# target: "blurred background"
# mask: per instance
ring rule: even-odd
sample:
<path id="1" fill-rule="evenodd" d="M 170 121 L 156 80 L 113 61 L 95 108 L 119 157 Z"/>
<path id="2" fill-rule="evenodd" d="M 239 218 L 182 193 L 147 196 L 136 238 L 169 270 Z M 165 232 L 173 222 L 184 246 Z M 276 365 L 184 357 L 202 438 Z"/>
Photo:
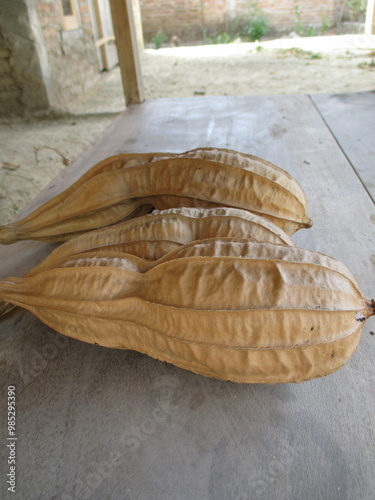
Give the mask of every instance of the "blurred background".
<path id="1" fill-rule="evenodd" d="M 362 92 L 375 90 L 375 31 L 374 0 L 264 0 L 254 1 L 234 0 L 120 0 L 127 3 L 133 15 L 134 38 L 133 49 L 140 61 L 142 91 L 146 99 L 216 95 L 297 94 Z M 110 5 L 118 0 L 13 0 L 0 5 L 0 220 L 3 224 L 13 219 L 26 204 L 86 148 L 90 145 L 126 106 Z"/>

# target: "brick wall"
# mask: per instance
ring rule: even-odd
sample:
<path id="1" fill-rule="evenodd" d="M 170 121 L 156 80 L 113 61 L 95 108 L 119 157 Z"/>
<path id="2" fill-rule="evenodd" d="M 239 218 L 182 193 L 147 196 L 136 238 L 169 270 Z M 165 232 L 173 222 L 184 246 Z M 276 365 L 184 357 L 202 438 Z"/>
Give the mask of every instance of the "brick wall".
<path id="1" fill-rule="evenodd" d="M 167 35 L 172 36 L 175 34 L 184 39 L 195 39 L 197 35 L 202 33 L 200 26 L 200 0 L 172 0 L 159 2 L 152 0 L 140 0 L 140 5 L 142 21 L 143 34 L 146 41 L 150 41 L 153 35 L 160 29 Z"/>
<path id="2" fill-rule="evenodd" d="M 204 25 L 202 26 L 202 17 L 201 0 L 140 0 L 143 30 L 145 40 L 149 42 L 159 28 L 168 36 L 178 35 L 182 41 L 200 40 L 203 36 L 203 27 L 210 33 L 223 31 L 227 31 L 243 16 L 249 16 L 251 1 L 247 0 L 202 0 Z M 267 15 L 272 31 L 293 31 L 295 24 L 295 3 L 299 6 L 301 25 L 314 25 L 320 28 L 324 16 L 331 25 L 335 24 L 342 0 L 300 0 L 296 2 L 292 0 L 259 0 L 258 5 Z"/>

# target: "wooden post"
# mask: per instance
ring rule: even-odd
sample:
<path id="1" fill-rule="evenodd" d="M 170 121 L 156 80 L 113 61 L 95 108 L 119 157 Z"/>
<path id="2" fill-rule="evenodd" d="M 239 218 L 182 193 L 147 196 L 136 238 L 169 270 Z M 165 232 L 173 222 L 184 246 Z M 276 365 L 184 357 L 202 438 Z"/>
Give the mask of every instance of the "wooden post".
<path id="1" fill-rule="evenodd" d="M 365 25 L 365 33 L 368 35 L 375 35 L 375 0 L 368 0 Z"/>
<path id="2" fill-rule="evenodd" d="M 133 11 L 135 28 L 136 30 L 136 35 L 138 43 L 138 48 L 141 53 L 144 49 L 144 44 L 143 33 L 142 22 L 140 5 L 139 0 L 132 0 Z"/>
<path id="3" fill-rule="evenodd" d="M 140 60 L 139 55 L 137 39 L 131 0 L 110 0 L 110 4 L 114 31 L 115 35 L 121 73 L 126 105 L 142 103 L 145 99 Z"/>

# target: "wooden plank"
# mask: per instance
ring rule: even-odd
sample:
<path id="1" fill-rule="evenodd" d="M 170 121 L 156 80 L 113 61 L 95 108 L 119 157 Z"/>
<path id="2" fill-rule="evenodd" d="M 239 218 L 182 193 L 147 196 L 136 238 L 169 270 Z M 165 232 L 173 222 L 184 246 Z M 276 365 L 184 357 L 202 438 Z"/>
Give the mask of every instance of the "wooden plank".
<path id="1" fill-rule="evenodd" d="M 19 498 L 94 499 L 210 500 L 273 498 L 277 500 L 296 499 L 372 499 L 375 483 L 373 472 L 374 453 L 374 340 L 367 332 L 375 327 L 373 319 L 366 323 L 358 351 L 343 369 L 327 377 L 297 385 L 262 386 L 227 383 L 198 376 L 134 352 L 107 349 L 64 338 L 43 325 L 29 313 L 18 311 L 0 323 L 0 383 L 2 388 L 15 384 L 17 392 L 17 490 Z M 141 106 L 132 106 L 113 124 L 100 141 L 41 196 L 45 200 L 102 158 L 123 151 L 181 151 L 200 146 L 228 147 L 260 156 L 282 166 L 298 179 L 306 193 L 314 226 L 294 235 L 296 243 L 331 255 L 345 262 L 354 273 L 363 292 L 368 296 L 374 293 L 375 271 L 373 255 L 375 206 L 308 96 L 259 96 L 254 97 L 209 97 L 150 101 Z M 13 265 L 15 260 L 27 267 L 35 263 L 50 245 L 24 242 L 13 246 L 0 248 L 1 275 L 21 273 Z M 0 409 L 5 414 L 6 402 L 4 389 L 0 394 Z M 4 444 L 0 451 L 4 465 L 7 451 Z"/>
<path id="2" fill-rule="evenodd" d="M 145 99 L 140 60 L 139 58 L 138 45 L 131 0 L 110 0 L 110 4 L 114 31 L 115 35 L 125 99 L 126 105 L 142 103 Z"/>
<path id="3" fill-rule="evenodd" d="M 375 92 L 362 92 L 360 93 L 336 94 L 317 94 L 312 96 L 312 99 L 340 146 L 344 151 L 356 172 L 361 179 L 373 200 L 375 202 L 375 170 L 374 166 L 375 152 L 374 134 L 375 128 Z"/>
<path id="4" fill-rule="evenodd" d="M 143 32 L 142 21 L 140 5 L 139 0 L 132 0 L 133 14 L 134 18 L 134 22 L 138 47 L 138 48 L 141 53 L 144 49 L 144 41 Z"/>
<path id="5" fill-rule="evenodd" d="M 116 42 L 114 36 L 109 36 L 107 37 L 98 39 L 95 44 L 97 46 L 95 47 L 100 47 L 108 43 Z"/>
<path id="6" fill-rule="evenodd" d="M 103 69 L 109 70 L 115 67 L 119 62 L 117 50 L 115 43 L 115 40 L 113 26 L 110 8 L 108 0 L 94 0 L 94 8 L 99 39 L 95 45 L 100 48 L 103 64 Z"/>
<path id="7" fill-rule="evenodd" d="M 365 22 L 365 34 L 370 35 L 375 35 L 375 0 L 368 0 L 367 5 L 366 17 Z"/>
<path id="8" fill-rule="evenodd" d="M 99 27 L 97 17 L 96 7 L 95 0 L 89 0 L 89 10 L 90 14 L 94 40 L 96 48 L 97 59 L 98 65 L 98 70 L 101 71 L 104 69 L 104 64 L 102 52 L 99 41 L 101 39 L 101 35 L 99 33 Z"/>

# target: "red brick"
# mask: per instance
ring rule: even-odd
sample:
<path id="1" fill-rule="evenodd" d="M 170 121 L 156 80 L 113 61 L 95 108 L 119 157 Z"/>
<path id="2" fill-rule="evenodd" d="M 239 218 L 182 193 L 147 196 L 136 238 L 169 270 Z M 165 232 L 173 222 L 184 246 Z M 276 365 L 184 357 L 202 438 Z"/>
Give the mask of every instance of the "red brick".
<path id="1" fill-rule="evenodd" d="M 88 13 L 89 11 L 89 6 L 86 4 L 80 4 L 79 7 L 79 11 L 82 13 Z"/>
<path id="2" fill-rule="evenodd" d="M 88 14 L 81 14 L 81 20 L 83 24 L 86 24 L 91 25 L 92 20 L 91 19 L 90 15 Z"/>

